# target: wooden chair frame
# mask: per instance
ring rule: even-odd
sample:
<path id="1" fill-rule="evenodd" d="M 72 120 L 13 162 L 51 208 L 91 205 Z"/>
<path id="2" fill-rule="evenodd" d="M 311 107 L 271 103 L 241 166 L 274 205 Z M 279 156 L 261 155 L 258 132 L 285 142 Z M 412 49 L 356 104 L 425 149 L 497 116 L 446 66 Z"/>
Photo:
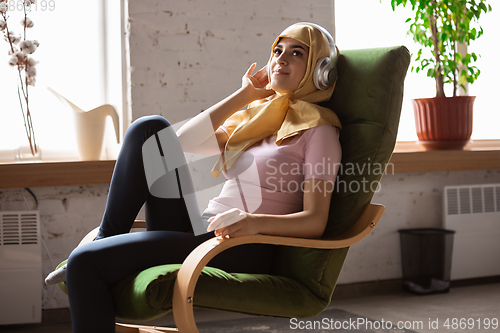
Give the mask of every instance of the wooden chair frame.
<path id="1" fill-rule="evenodd" d="M 157 333 L 166 332 L 199 333 L 195 321 L 193 310 L 193 297 L 196 284 L 202 270 L 214 256 L 227 249 L 241 244 L 258 243 L 324 249 L 335 249 L 349 247 L 364 239 L 373 229 L 379 221 L 385 209 L 384 205 L 376 204 L 368 204 L 354 225 L 342 234 L 329 239 L 309 239 L 263 235 L 255 235 L 224 239 L 217 237 L 207 240 L 192 251 L 183 263 L 178 273 L 174 287 L 172 304 L 174 320 L 178 328 L 170 328 L 116 323 L 115 331 L 123 333 Z M 85 243 L 94 239 L 97 233 L 98 228 L 90 232 L 79 244 Z M 145 221 L 134 221 L 133 228 L 146 228 Z"/>

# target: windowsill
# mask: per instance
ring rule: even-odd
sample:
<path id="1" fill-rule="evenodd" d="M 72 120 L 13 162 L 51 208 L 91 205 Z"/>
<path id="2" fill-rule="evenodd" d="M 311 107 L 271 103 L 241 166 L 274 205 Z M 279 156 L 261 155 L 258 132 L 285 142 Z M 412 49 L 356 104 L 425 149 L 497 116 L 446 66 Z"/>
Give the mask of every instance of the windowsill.
<path id="1" fill-rule="evenodd" d="M 394 173 L 430 172 L 447 171 L 480 170 L 500 169 L 500 140 L 476 140 L 469 143 L 465 146 L 463 150 L 440 150 L 426 151 L 421 145 L 416 142 L 398 142 L 390 161 L 393 165 Z"/>
<path id="2" fill-rule="evenodd" d="M 469 143 L 463 150 L 426 151 L 417 142 L 398 142 L 393 155 L 390 161 L 391 165 L 388 174 L 397 173 L 429 172 L 471 170 L 479 170 L 500 169 L 500 140 L 480 140 Z M 0 188 L 44 187 L 57 186 L 70 186 L 104 184 L 109 184 L 116 160 L 100 160 L 98 161 L 73 161 L 9 163 L 0 163 Z"/>
<path id="3" fill-rule="evenodd" d="M 55 186 L 69 186 L 84 185 L 109 184 L 116 160 L 100 160 L 98 161 L 71 161 L 43 162 L 0 163 L 0 188 L 48 187 Z"/>

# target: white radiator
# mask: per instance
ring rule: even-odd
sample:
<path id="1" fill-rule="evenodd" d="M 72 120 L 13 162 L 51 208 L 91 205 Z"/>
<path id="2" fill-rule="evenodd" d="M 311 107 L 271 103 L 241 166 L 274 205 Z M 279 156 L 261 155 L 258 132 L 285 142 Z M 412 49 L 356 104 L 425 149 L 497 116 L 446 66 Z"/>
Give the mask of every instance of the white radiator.
<path id="1" fill-rule="evenodd" d="M 500 275 L 500 184 L 482 184 L 484 185 L 450 186 L 444 188 L 444 204 L 443 209 L 445 228 L 456 231 L 453 248 L 451 279 L 455 280 Z"/>
<path id="2" fill-rule="evenodd" d="M 0 211 L 0 325 L 28 323 L 41 323 L 42 283 L 42 272 L 39 215 L 39 211 Z"/>

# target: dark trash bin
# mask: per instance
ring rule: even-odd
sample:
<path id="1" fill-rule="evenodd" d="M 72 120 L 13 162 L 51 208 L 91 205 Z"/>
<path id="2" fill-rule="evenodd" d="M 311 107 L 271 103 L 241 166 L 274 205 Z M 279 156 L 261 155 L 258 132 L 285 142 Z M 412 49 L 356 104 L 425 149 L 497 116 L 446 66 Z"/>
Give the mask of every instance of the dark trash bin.
<path id="1" fill-rule="evenodd" d="M 449 291 L 450 283 L 451 266 L 453 245 L 453 239 L 455 231 L 449 230 L 430 228 L 420 228 L 416 229 L 408 229 L 398 230 L 400 234 L 403 277 L 403 285 L 405 290 L 422 295 L 424 294 L 443 293 Z"/>

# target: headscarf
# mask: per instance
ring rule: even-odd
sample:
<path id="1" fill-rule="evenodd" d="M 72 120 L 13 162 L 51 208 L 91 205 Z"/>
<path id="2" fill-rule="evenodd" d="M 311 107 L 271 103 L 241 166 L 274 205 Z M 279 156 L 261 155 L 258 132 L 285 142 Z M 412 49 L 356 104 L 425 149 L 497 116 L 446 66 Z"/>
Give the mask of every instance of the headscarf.
<path id="1" fill-rule="evenodd" d="M 222 171 L 230 168 L 242 152 L 255 143 L 273 134 L 276 134 L 276 145 L 280 145 L 285 139 L 300 134 L 301 131 L 318 126 L 329 124 L 341 128 L 341 123 L 337 116 L 332 110 L 315 104 L 329 99 L 334 91 L 335 84 L 325 90 L 319 90 L 313 83 L 313 73 L 316 64 L 319 59 L 330 56 L 328 40 L 321 31 L 312 25 L 305 23 L 297 23 L 285 29 L 276 39 L 271 48 L 271 58 L 274 49 L 281 38 L 288 37 L 299 41 L 309 47 L 308 61 L 304 77 L 294 92 L 277 97 L 273 96 L 264 102 L 253 102 L 246 110 L 238 111 L 227 119 L 223 124 L 230 134 L 224 150 L 211 172 L 217 179 Z M 268 77 L 271 78 L 272 69 L 268 65 Z"/>

